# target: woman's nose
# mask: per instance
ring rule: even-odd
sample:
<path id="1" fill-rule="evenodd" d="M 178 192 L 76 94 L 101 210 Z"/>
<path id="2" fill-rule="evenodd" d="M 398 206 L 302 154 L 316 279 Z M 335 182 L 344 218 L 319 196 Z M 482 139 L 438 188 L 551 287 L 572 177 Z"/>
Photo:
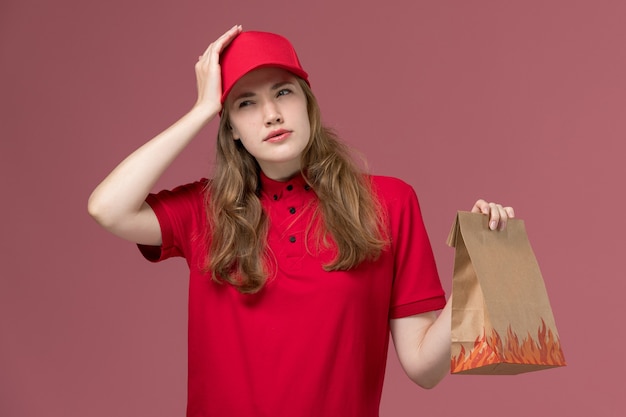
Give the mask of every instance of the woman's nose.
<path id="1" fill-rule="evenodd" d="M 272 102 L 269 102 L 264 106 L 265 110 L 265 125 L 271 125 L 275 123 L 279 123 L 282 122 L 282 116 L 280 110 L 276 104 Z"/>

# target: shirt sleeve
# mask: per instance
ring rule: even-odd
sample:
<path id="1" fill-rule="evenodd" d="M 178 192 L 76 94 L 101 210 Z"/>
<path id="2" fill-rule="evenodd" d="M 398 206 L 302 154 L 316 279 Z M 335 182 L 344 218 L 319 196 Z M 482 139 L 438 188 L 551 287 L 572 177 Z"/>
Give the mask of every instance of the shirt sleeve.
<path id="1" fill-rule="evenodd" d="M 206 216 L 204 208 L 204 191 L 206 187 L 206 179 L 177 187 L 172 190 L 163 190 L 156 194 L 149 194 L 146 200 L 156 215 L 161 229 L 162 242 L 161 246 L 138 245 L 139 250 L 146 259 L 152 262 L 158 262 L 173 257 L 183 257 L 189 259 L 194 248 L 203 237 L 203 233 L 206 229 Z"/>
<path id="2" fill-rule="evenodd" d="M 389 317 L 393 319 L 442 309 L 446 302 L 445 294 L 440 281 L 432 249 L 423 220 L 417 196 L 412 187 L 400 180 L 394 179 L 388 179 L 389 183 L 387 189 L 390 193 L 387 198 L 391 239 L 391 246 L 394 258 L 394 272 L 392 294 Z"/>

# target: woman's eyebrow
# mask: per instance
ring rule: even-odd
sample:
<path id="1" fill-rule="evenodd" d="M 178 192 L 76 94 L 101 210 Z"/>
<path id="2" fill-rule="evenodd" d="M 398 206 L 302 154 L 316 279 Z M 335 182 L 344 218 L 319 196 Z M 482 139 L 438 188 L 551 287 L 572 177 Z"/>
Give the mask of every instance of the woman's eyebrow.
<path id="1" fill-rule="evenodd" d="M 256 93 L 249 91 L 251 92 L 246 92 L 244 91 L 236 96 L 233 101 L 234 101 L 246 98 L 255 97 Z M 289 81 L 281 81 L 274 84 L 270 87 L 271 91 L 277 90 L 286 85 L 293 85 L 293 83 Z"/>
<path id="2" fill-rule="evenodd" d="M 290 84 L 288 85 L 293 85 L 293 83 L 289 81 L 282 81 L 273 85 L 271 88 L 272 92 L 274 90 L 276 90 L 284 86 Z"/>
<path id="3" fill-rule="evenodd" d="M 242 92 L 234 98 L 233 102 L 241 99 L 246 98 L 254 97 L 255 95 L 255 93 L 251 92 Z"/>

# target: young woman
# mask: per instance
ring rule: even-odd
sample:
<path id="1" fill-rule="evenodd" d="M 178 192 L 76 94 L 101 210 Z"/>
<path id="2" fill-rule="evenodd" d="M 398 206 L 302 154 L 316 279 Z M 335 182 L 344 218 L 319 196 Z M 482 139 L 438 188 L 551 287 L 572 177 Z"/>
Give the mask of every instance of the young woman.
<path id="1" fill-rule="evenodd" d="M 288 40 L 272 33 L 244 32 L 236 25 L 209 46 L 196 65 L 198 100 L 180 120 L 127 157 L 95 190 L 89 200 L 89 213 L 108 231 L 137 243 L 145 258 L 154 261 L 182 255 L 190 267 L 188 416 L 378 416 L 390 331 L 402 366 L 413 381 L 426 389 L 435 386 L 449 370 L 450 308 L 445 299 L 415 193 L 410 186 L 398 179 L 364 175 L 350 162 L 349 152 L 331 131 L 321 125 L 319 109 L 308 83 L 308 77 Z M 150 191 L 161 174 L 206 124 L 220 115 L 215 177 L 151 195 Z M 512 208 L 478 200 L 471 210 L 490 216 L 490 229 L 502 229 L 514 214 Z"/>

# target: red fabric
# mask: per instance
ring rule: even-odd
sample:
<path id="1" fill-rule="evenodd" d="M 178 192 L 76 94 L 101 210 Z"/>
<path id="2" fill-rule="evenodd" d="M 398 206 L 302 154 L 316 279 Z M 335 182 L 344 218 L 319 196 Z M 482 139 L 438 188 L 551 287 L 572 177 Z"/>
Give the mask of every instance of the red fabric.
<path id="1" fill-rule="evenodd" d="M 333 253 L 327 249 L 315 257 L 309 253 L 315 250 L 314 239 L 304 240 L 316 196 L 299 176 L 288 182 L 276 182 L 263 177 L 262 201 L 272 223 L 268 239 L 277 264 L 276 274 L 259 294 L 241 295 L 231 285 L 214 283 L 198 269 L 206 252 L 198 231 L 206 227 L 203 205 L 204 181 L 149 196 L 147 200 L 157 214 L 162 228 L 163 244 L 161 248 L 139 246 L 146 258 L 156 261 L 175 256 L 185 256 L 190 267 L 189 318 L 189 375 L 187 416 L 191 417 L 308 416 L 378 416 L 389 338 L 389 319 L 440 309 L 446 302 L 421 216 L 417 198 L 412 188 L 400 180 L 386 177 L 373 177 L 375 188 L 387 212 L 393 244 L 376 262 L 366 262 L 351 271 L 324 272 L 321 264 L 333 258 Z"/>
<path id="2" fill-rule="evenodd" d="M 277 67 L 290 71 L 309 83 L 307 74 L 302 67 L 295 50 L 289 41 L 282 36 L 273 33 L 254 31 L 247 31 L 239 34 L 225 49 L 220 55 L 220 59 L 222 83 L 222 90 L 221 103 L 224 103 L 231 89 L 239 79 L 252 70 L 265 67 Z"/>

